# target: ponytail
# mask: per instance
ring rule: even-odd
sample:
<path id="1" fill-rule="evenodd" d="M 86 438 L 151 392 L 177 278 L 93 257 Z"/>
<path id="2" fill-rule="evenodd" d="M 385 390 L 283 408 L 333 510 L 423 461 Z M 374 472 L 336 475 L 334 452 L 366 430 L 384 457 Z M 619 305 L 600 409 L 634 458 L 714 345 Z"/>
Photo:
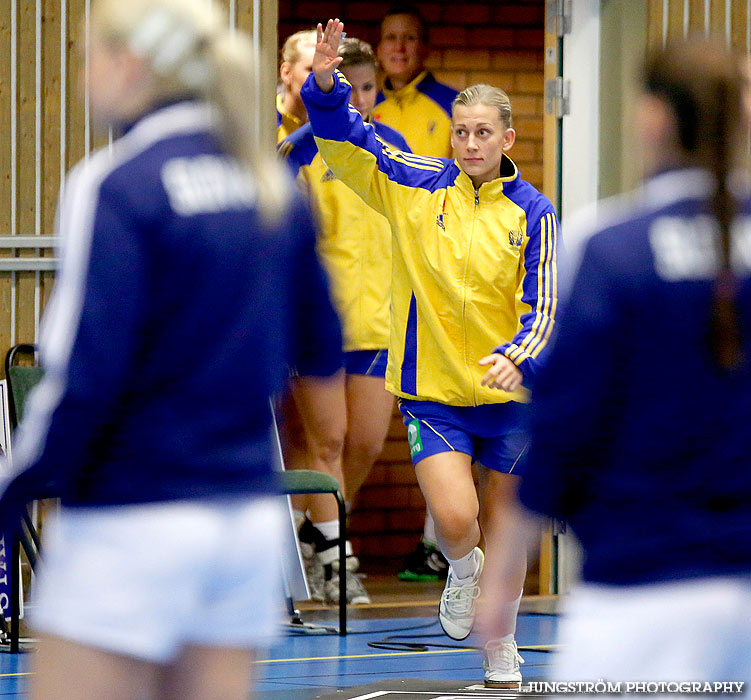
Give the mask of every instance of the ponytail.
<path id="1" fill-rule="evenodd" d="M 172 97 L 191 96 L 211 102 L 218 112 L 220 136 L 227 151 L 244 165 L 252 176 L 256 187 L 259 211 L 266 220 L 273 220 L 283 216 L 288 190 L 282 184 L 286 179 L 286 173 L 276 157 L 275 143 L 264 143 L 248 105 L 256 90 L 251 40 L 239 32 L 231 33 L 226 19 L 216 6 L 203 0 L 98 0 L 92 15 L 93 22 L 111 42 L 126 46 L 148 64 L 155 78 L 154 101 Z"/>
<path id="2" fill-rule="evenodd" d="M 736 300 L 737 281 L 732 268 L 732 250 L 731 227 L 736 204 L 728 189 L 728 180 L 731 163 L 730 125 L 727 117 L 732 111 L 729 104 L 728 86 L 719 80 L 716 87 L 716 102 L 717 106 L 715 123 L 711 133 L 714 149 L 712 162 L 716 185 L 710 204 L 712 212 L 718 223 L 719 235 L 718 245 L 720 262 L 718 273 L 713 285 L 712 312 L 710 330 L 711 348 L 718 364 L 724 370 L 735 370 L 742 362 L 742 347 L 738 311 Z"/>
<path id="3" fill-rule="evenodd" d="M 225 31 L 208 42 L 207 55 L 214 77 L 209 86 L 208 97 L 218 108 L 222 121 L 222 132 L 227 150 L 244 164 L 252 174 L 257 187 L 260 210 L 265 219 L 277 219 L 283 214 L 288 195 L 287 190 L 282 184 L 288 176 L 277 156 L 274 142 L 267 143 L 259 134 L 256 125 L 249 116 L 249 96 L 256 94 L 256 83 L 253 70 L 253 53 L 250 41 L 244 34 Z"/>
<path id="4" fill-rule="evenodd" d="M 742 108 L 743 82 L 737 58 L 721 43 L 696 40 L 671 44 L 651 56 L 646 63 L 644 80 L 646 91 L 664 100 L 672 109 L 676 119 L 677 147 L 683 167 L 702 167 L 712 173 L 716 184 L 709 203 L 710 212 L 717 222 L 717 250 L 718 270 L 713 284 L 708 346 L 719 368 L 728 371 L 736 369 L 744 362 L 740 322 L 736 298 L 737 282 L 732 265 L 732 226 L 736 205 L 728 184 L 739 140 Z"/>

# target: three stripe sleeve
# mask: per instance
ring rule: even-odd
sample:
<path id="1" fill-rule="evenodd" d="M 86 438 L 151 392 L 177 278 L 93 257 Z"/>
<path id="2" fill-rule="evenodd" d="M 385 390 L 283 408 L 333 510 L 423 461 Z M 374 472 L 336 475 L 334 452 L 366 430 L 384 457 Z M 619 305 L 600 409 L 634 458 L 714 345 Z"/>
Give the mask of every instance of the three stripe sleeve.
<path id="1" fill-rule="evenodd" d="M 555 213 L 552 209 L 547 209 L 532 226 L 524 252 L 524 264 L 525 272 L 522 284 L 521 301 L 530 307 L 530 311 L 522 314 L 520 318 L 521 327 L 512 340 L 496 348 L 495 352 L 503 354 L 514 362 L 523 373 L 525 380 L 532 380 L 537 372 L 542 355 L 548 344 L 554 327 L 558 301 L 558 256 L 559 226 Z"/>

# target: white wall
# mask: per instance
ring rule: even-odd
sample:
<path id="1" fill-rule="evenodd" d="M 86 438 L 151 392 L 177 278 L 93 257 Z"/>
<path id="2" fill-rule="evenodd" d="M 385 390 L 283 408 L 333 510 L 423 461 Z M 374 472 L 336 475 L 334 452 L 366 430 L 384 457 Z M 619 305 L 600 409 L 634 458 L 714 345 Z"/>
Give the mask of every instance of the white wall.
<path id="1" fill-rule="evenodd" d="M 599 109 L 600 19 L 600 0 L 572 0 L 572 31 L 564 37 L 563 65 L 564 81 L 570 81 L 570 113 L 563 118 L 562 159 L 562 217 L 564 222 L 576 210 L 597 200 L 598 195 Z"/>

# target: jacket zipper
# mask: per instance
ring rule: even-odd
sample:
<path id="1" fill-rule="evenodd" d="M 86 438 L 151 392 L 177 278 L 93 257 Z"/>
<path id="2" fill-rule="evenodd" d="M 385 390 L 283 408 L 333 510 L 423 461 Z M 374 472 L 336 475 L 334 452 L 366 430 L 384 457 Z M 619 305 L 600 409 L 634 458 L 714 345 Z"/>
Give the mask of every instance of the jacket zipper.
<path id="1" fill-rule="evenodd" d="M 470 262 L 471 251 L 477 214 L 477 210 L 479 206 L 479 189 L 475 189 L 475 208 L 474 208 L 467 255 L 464 268 L 463 291 L 462 320 L 463 332 L 464 350 L 463 354 L 464 358 L 465 368 L 468 374 L 473 397 L 473 403 L 477 406 L 477 397 L 471 370 L 468 365 L 467 348 L 466 311 L 467 289 L 467 272 Z"/>

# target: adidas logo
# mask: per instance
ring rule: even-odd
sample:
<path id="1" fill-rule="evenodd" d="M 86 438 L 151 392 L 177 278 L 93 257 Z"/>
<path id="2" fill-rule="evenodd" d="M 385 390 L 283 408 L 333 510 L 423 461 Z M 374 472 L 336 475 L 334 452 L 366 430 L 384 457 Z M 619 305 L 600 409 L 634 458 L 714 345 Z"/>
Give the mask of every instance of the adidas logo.
<path id="1" fill-rule="evenodd" d="M 321 179 L 321 182 L 328 182 L 337 179 L 333 172 L 329 169 L 324 173 L 324 174 Z"/>

